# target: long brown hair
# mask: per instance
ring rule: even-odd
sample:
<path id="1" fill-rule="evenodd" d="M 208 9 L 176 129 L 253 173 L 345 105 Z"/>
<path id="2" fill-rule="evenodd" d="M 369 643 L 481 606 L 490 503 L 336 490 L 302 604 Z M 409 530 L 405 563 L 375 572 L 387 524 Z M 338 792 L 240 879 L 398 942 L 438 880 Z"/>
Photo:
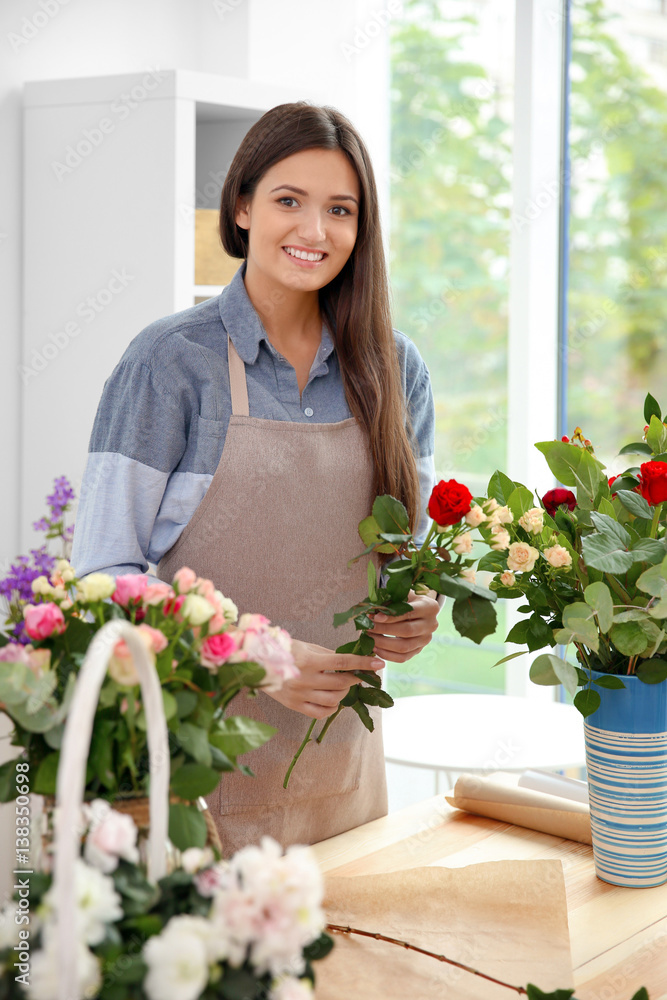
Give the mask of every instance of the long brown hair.
<path id="1" fill-rule="evenodd" d="M 419 518 L 419 480 L 410 438 L 411 433 L 401 379 L 395 338 L 392 327 L 388 282 L 381 233 L 377 193 L 372 166 L 366 146 L 351 122 L 335 108 L 301 102 L 278 105 L 263 115 L 244 137 L 227 173 L 221 194 L 220 235 L 223 247 L 229 256 L 246 259 L 249 233 L 235 223 L 238 196 L 252 197 L 259 181 L 271 166 L 292 154 L 310 148 L 343 150 L 357 173 L 361 191 L 357 236 L 353 252 L 340 273 L 319 291 L 320 309 L 333 335 L 349 409 L 367 434 L 374 471 L 374 494 L 391 494 L 405 504 L 413 530 Z"/>

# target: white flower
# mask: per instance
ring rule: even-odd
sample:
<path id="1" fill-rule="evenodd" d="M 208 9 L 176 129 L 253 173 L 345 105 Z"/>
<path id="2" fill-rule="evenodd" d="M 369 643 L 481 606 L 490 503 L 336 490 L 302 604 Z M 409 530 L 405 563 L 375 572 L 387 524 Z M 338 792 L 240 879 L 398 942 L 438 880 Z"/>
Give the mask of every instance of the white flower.
<path id="1" fill-rule="evenodd" d="M 535 563 L 539 556 L 539 550 L 523 542 L 514 542 L 509 547 L 507 563 L 508 567 L 511 571 L 520 571 L 530 572 L 534 567 Z"/>
<path id="2" fill-rule="evenodd" d="M 46 576 L 42 575 L 32 581 L 31 586 L 32 591 L 35 595 L 50 596 L 53 594 L 54 590 Z"/>
<path id="3" fill-rule="evenodd" d="M 556 568 L 569 567 L 572 563 L 572 559 L 571 555 L 567 549 L 560 545 L 556 544 L 543 550 L 543 555 L 552 567 Z"/>
<path id="4" fill-rule="evenodd" d="M 481 506 L 473 505 L 470 511 L 465 515 L 464 519 L 470 527 L 477 527 L 487 519 L 484 511 Z"/>
<path id="5" fill-rule="evenodd" d="M 112 595 L 116 588 L 116 583 L 114 578 L 107 574 L 103 573 L 91 573 L 79 581 L 77 587 L 80 597 L 83 601 L 88 602 L 107 599 Z"/>
<path id="6" fill-rule="evenodd" d="M 312 1000 L 313 996 L 313 987 L 310 979 L 298 979 L 291 976 L 287 976 L 279 980 L 275 980 L 272 984 L 270 994 L 270 1000 Z"/>
<path id="7" fill-rule="evenodd" d="M 515 576 L 513 572 L 507 570 L 502 573 L 500 577 L 500 581 L 503 586 L 507 587 L 511 587 L 515 586 L 516 582 Z"/>
<path id="8" fill-rule="evenodd" d="M 181 867 L 190 874 L 193 874 L 212 863 L 214 859 L 212 850 L 208 847 L 201 849 L 196 847 L 192 847 L 185 850 L 181 855 Z"/>
<path id="9" fill-rule="evenodd" d="M 149 939 L 143 946 L 142 955 L 148 967 L 148 972 L 143 983 L 143 988 L 150 1000 L 197 1000 L 209 981 L 209 951 L 206 941 L 211 935 L 212 926 L 204 918 L 181 916 L 172 918 L 160 934 Z"/>
<path id="10" fill-rule="evenodd" d="M 472 550 L 472 536 L 470 532 L 464 532 L 456 537 L 452 545 L 453 548 L 456 553 L 461 555 L 470 553 Z"/>
<path id="11" fill-rule="evenodd" d="M 543 518 L 544 514 L 544 510 L 539 507 L 533 507 L 520 516 L 519 520 L 519 524 L 528 532 L 534 535 L 538 534 L 543 530 L 544 524 Z"/>
<path id="12" fill-rule="evenodd" d="M 263 837 L 260 847 L 246 846 L 232 858 L 223 877 L 223 885 L 213 898 L 211 915 L 219 940 L 225 941 L 225 952 L 231 965 L 241 964 L 249 950 L 249 959 L 257 974 L 268 972 L 277 977 L 287 974 L 296 975 L 304 971 L 303 948 L 319 936 L 325 924 L 325 917 L 321 906 L 323 889 L 321 872 L 310 850 L 299 846 L 290 847 L 283 857 L 281 847 L 269 837 Z"/>
<path id="13" fill-rule="evenodd" d="M 113 810 L 106 800 L 96 799 L 88 806 L 84 806 L 84 810 L 91 823 L 84 847 L 84 858 L 88 863 L 107 875 L 115 870 L 121 857 L 135 864 L 139 863 L 139 852 L 137 846 L 137 828 L 131 816 Z"/>
<path id="14" fill-rule="evenodd" d="M 234 602 L 229 598 L 225 597 L 219 590 L 215 590 L 214 595 L 215 601 L 218 611 L 222 613 L 226 622 L 233 624 L 237 622 L 238 618 L 238 609 Z"/>
<path id="15" fill-rule="evenodd" d="M 42 948 L 31 956 L 28 992 L 30 1000 L 59 1000 L 58 977 L 58 956 L 59 944 L 55 923 L 43 928 Z M 93 997 L 97 995 L 102 982 L 99 959 L 81 942 L 70 938 L 69 946 L 76 949 L 77 973 L 80 997 Z"/>
<path id="16" fill-rule="evenodd" d="M 60 559 L 56 561 L 53 574 L 58 577 L 64 582 L 70 582 L 75 579 L 75 571 L 67 559 Z"/>
<path id="17" fill-rule="evenodd" d="M 498 502 L 495 498 L 491 497 L 484 501 L 483 504 L 484 509 L 487 513 L 491 513 L 496 510 L 499 506 Z"/>
<path id="18" fill-rule="evenodd" d="M 476 581 L 476 573 L 475 568 L 469 567 L 461 571 L 461 577 L 474 585 Z"/>
<path id="19" fill-rule="evenodd" d="M 492 524 L 508 524 L 513 522 L 513 515 L 508 506 L 496 506 L 490 514 L 489 521 Z"/>
<path id="20" fill-rule="evenodd" d="M 195 593 L 189 593 L 186 597 L 181 609 L 181 614 L 184 620 L 194 626 L 201 626 L 212 618 L 216 610 L 214 606 L 205 598 Z"/>
<path id="21" fill-rule="evenodd" d="M 491 528 L 491 532 L 493 536 L 493 540 L 490 544 L 491 549 L 498 551 L 506 550 L 510 544 L 510 535 L 506 528 L 499 524 L 493 524 Z"/>
<path id="22" fill-rule="evenodd" d="M 15 922 L 15 917 L 18 911 L 17 905 L 13 902 L 9 902 L 0 912 L 0 951 L 12 947 L 19 942 L 19 925 Z"/>
<path id="23" fill-rule="evenodd" d="M 120 895 L 116 891 L 112 879 L 79 859 L 75 863 L 75 871 L 74 875 L 77 922 L 77 933 L 89 945 L 99 944 L 105 936 L 106 924 L 122 918 L 123 914 Z M 44 916 L 48 920 L 56 916 L 54 890 L 52 885 L 43 897 Z"/>

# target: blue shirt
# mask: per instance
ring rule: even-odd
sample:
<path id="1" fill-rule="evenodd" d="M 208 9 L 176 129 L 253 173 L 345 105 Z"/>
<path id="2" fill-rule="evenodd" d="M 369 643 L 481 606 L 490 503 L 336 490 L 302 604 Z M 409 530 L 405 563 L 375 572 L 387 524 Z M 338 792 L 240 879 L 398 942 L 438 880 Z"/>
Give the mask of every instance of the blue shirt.
<path id="1" fill-rule="evenodd" d="M 335 348 L 325 324 L 322 328 L 321 342 L 302 395 L 299 391 L 295 369 L 272 345 L 245 290 L 245 261 L 219 296 L 150 324 L 132 341 L 104 387 L 93 428 L 78 508 L 71 561 L 79 577 L 98 571 L 116 574 L 145 572 L 173 546 L 205 495 L 221 457 L 231 411 L 227 346 L 228 334 L 245 364 L 250 416 L 268 419 L 322 423 L 342 421 L 350 417 Z M 434 481 L 434 408 L 429 373 L 413 342 L 395 330 L 403 386 L 411 422 L 420 481 L 422 517 L 418 532 L 423 538 L 428 520 L 425 509 Z"/>

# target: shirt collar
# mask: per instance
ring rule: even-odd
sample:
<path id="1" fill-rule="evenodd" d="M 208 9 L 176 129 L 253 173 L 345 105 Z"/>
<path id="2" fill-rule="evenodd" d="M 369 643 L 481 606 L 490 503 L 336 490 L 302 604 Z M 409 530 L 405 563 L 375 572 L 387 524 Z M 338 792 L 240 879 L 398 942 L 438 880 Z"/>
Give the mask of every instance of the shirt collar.
<path id="1" fill-rule="evenodd" d="M 241 359 L 247 364 L 254 364 L 257 359 L 261 342 L 264 341 L 270 351 L 276 353 L 269 340 L 260 318 L 249 298 L 244 283 L 247 262 L 243 261 L 229 284 L 222 291 L 219 297 L 219 311 L 225 329 L 232 341 Z M 322 322 L 321 344 L 318 350 L 317 361 L 321 364 L 328 358 L 335 347 L 327 326 Z"/>

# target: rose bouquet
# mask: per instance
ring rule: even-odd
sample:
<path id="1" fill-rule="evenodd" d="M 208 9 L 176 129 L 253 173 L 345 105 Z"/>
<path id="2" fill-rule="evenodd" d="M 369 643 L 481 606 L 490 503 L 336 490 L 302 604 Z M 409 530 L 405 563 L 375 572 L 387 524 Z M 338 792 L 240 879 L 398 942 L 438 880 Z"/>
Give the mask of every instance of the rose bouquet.
<path id="1" fill-rule="evenodd" d="M 102 1000 L 232 1000 L 243 997 L 267 1000 L 307 1000 L 313 996 L 313 962 L 329 953 L 333 941 L 324 933 L 325 919 L 321 904 L 323 888 L 318 865 L 306 847 L 290 847 L 286 853 L 270 838 L 240 851 L 228 862 L 216 863 L 209 849 L 190 848 L 182 854 L 180 864 L 153 885 L 138 860 L 137 829 L 130 817 L 116 812 L 102 799 L 84 806 L 82 821 L 83 853 L 75 868 L 76 924 L 72 929 L 81 995 Z M 0 996 L 9 1000 L 58 1000 L 58 943 L 54 894 L 49 874 L 29 874 L 30 912 L 26 921 L 19 893 L 0 915 Z"/>
<path id="2" fill-rule="evenodd" d="M 667 679 L 667 452 L 667 431 L 658 402 L 649 394 L 644 407 L 645 424 L 642 440 L 625 445 L 618 455 L 645 459 L 609 479 L 590 442 L 577 427 L 571 438 L 537 443 L 553 474 L 564 486 L 545 492 L 537 506 L 531 491 L 497 471 L 490 479 L 487 498 L 479 499 L 479 532 L 492 550 L 480 559 L 477 568 L 495 573 L 489 587 L 501 598 L 523 600 L 518 612 L 527 616 L 510 630 L 506 641 L 526 645 L 531 652 L 560 645 L 573 647 L 576 663 L 550 651 L 535 658 L 529 672 L 534 683 L 545 685 L 563 684 L 574 698 L 574 704 L 585 717 L 595 712 L 601 703 L 597 688 L 623 688 L 623 675 L 634 675 L 649 685 Z"/>
<path id="3" fill-rule="evenodd" d="M 186 567 L 178 571 L 171 585 L 150 582 L 145 575 L 110 576 L 97 572 L 79 580 L 67 560 L 55 560 L 49 576 L 31 574 L 30 595 L 12 593 L 8 634 L 0 635 L 0 708 L 13 722 L 12 745 L 22 748 L 21 759 L 30 765 L 31 791 L 48 796 L 54 795 L 64 724 L 79 669 L 93 637 L 105 623 L 117 617 L 133 623 L 153 659 L 160 680 L 169 733 L 172 798 L 168 833 L 175 847 L 203 846 L 207 835 L 206 820 L 193 803 L 215 789 L 223 772 L 236 769 L 252 774 L 237 758 L 268 741 L 276 729 L 243 716 L 224 716 L 226 706 L 240 690 L 275 690 L 298 673 L 292 657 L 290 636 L 260 615 L 243 615 L 236 625 L 237 608 L 210 583 Z M 95 716 L 86 783 L 86 797 L 100 796 L 111 799 L 146 797 L 149 774 L 146 723 L 136 671 L 127 644 L 121 640 L 115 646 Z M 0 766 L 0 802 L 16 798 L 15 759 Z"/>
<path id="4" fill-rule="evenodd" d="M 394 617 L 409 613 L 412 606 L 407 602 L 410 593 L 436 593 L 453 597 L 452 619 L 458 632 L 478 643 L 496 629 L 495 592 L 476 584 L 471 529 L 488 519 L 480 506 L 473 506 L 473 497 L 467 487 L 453 480 L 439 482 L 433 489 L 428 505 L 428 512 L 432 520 L 423 544 L 417 544 L 410 529 L 407 511 L 401 502 L 388 494 L 375 499 L 371 514 L 359 524 L 360 537 L 367 547 L 353 562 L 376 553 L 393 557 L 383 568 L 383 579 L 378 583 L 375 565 L 368 560 L 368 597 L 348 610 L 335 615 L 334 624 L 338 627 L 352 618 L 360 634 L 357 639 L 338 647 L 337 652 L 373 656 L 374 641 L 368 630 L 373 627 L 373 616 L 379 613 Z M 344 708 L 349 707 L 356 712 L 367 729 L 372 732 L 375 727 L 368 706 L 391 707 L 394 703 L 390 695 L 381 688 L 381 682 L 374 671 L 354 671 L 361 683 L 353 685 L 334 713 L 325 722 L 315 742 L 321 743 L 329 727 Z M 294 765 L 310 740 L 317 720 L 313 720 L 287 772 L 284 783 L 286 788 Z"/>

